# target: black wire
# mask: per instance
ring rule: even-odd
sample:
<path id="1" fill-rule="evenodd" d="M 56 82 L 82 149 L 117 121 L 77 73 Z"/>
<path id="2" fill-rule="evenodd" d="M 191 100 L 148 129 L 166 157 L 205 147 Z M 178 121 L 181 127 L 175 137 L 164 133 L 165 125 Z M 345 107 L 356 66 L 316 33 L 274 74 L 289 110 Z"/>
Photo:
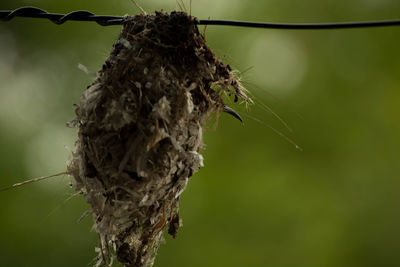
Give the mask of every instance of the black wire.
<path id="1" fill-rule="evenodd" d="M 98 16 L 88 11 L 75 11 L 65 15 L 63 14 L 48 13 L 47 11 L 38 8 L 32 7 L 22 7 L 15 10 L 4 10 L 0 11 L 0 20 L 8 21 L 16 17 L 44 18 L 51 20 L 54 24 L 62 24 L 67 21 L 94 21 L 103 26 L 115 25 L 119 25 L 123 23 L 124 18 L 119 16 Z"/>
<path id="2" fill-rule="evenodd" d="M 306 24 L 296 24 L 274 23 L 270 23 L 248 22 L 236 21 L 214 20 L 200 20 L 198 24 L 201 25 L 216 25 L 235 26 L 246 27 L 259 28 L 282 29 L 304 30 L 321 29 L 334 29 L 355 28 L 374 27 L 393 26 L 400 25 L 400 20 L 390 20 L 378 21 L 356 22 L 330 23 Z"/>
<path id="3" fill-rule="evenodd" d="M 116 25 L 120 25 L 124 23 L 124 17 L 118 16 L 98 16 L 88 11 L 75 11 L 65 15 L 63 14 L 48 13 L 47 11 L 33 7 L 22 7 L 15 10 L 0 10 L 0 21 L 8 21 L 16 17 L 45 18 L 50 20 L 56 24 L 61 24 L 67 21 L 94 21 L 103 26 Z M 199 25 L 215 25 L 234 26 L 258 28 L 283 29 L 303 30 L 310 29 L 334 29 L 353 28 L 374 27 L 393 26 L 400 25 L 400 20 L 369 21 L 365 22 L 352 22 L 334 23 L 302 24 L 269 23 L 267 23 L 234 21 L 220 20 L 199 20 L 195 23 Z"/>

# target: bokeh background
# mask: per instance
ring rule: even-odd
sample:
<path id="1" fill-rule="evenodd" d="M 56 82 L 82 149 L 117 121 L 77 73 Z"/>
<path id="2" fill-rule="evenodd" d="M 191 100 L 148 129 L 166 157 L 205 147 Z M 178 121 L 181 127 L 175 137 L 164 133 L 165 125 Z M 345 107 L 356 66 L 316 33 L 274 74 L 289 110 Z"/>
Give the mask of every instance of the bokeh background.
<path id="1" fill-rule="evenodd" d="M 258 102 L 247 111 L 244 107 L 234 107 L 247 114 L 244 125 L 222 113 L 216 131 L 211 123 L 205 135 L 205 167 L 193 176 L 182 198 L 181 216 L 184 224 L 176 240 L 166 237 L 167 242 L 159 250 L 155 266 L 260 266 L 335 267 L 400 266 L 400 212 L 400 156 L 400 27 L 319 31 L 270 30 L 209 26 L 207 30 L 207 43 L 226 63 L 243 72 L 244 84 Z M 69 22 L 59 27 L 46 20 L 17 18 L 9 22 L 0 22 L 0 188 L 29 178 L 51 174 L 65 170 L 76 136 L 76 130 L 65 127 L 65 123 L 74 118 L 73 107 L 92 78 L 77 68 L 79 62 L 92 71 L 97 71 L 105 60 L 120 30 L 120 26 L 102 27 L 94 23 Z M 90 216 L 77 225 L 77 220 L 88 207 L 84 200 L 69 189 L 69 177 L 59 177 L 0 193 L 0 266 L 91 266 L 98 238 L 92 230 Z M 400 2 L 393 0 L 305 0 L 301 1 L 287 0 L 192 0 L 192 14 L 200 18 L 282 22 L 320 22 L 391 19 L 400 18 Z M 0 9 L 13 9 L 30 4 L 59 14 L 82 9 L 105 15 L 137 14 L 139 10 L 128 0 L 99 1 L 57 0 L 1 0 Z M 162 9 L 169 11 L 176 9 L 176 0 L 137 1 L 149 12 Z M 262 105 L 272 108 L 293 129 L 292 133 Z M 281 132 L 301 147 L 301 152 L 268 126 Z"/>

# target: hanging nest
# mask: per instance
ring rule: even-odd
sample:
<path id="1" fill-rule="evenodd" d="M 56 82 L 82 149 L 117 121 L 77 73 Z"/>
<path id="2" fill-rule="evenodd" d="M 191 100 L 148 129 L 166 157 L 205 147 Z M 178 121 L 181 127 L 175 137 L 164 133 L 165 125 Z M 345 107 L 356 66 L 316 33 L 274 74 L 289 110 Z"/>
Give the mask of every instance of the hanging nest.
<path id="1" fill-rule="evenodd" d="M 82 194 L 90 205 L 94 220 L 94 227 L 100 238 L 98 265 L 111 265 L 114 257 L 126 267 L 139 267 L 152 266 L 158 248 L 163 237 L 163 231 L 168 228 L 168 233 L 175 238 L 181 223 L 179 212 L 180 197 L 189 179 L 204 162 L 200 152 L 203 147 L 202 128 L 211 114 L 226 109 L 221 96 L 226 93 L 247 101 L 245 93 L 228 65 L 224 65 L 206 45 L 204 38 L 198 31 L 196 19 L 183 12 L 158 12 L 154 15 L 140 15 L 126 18 L 121 33 L 108 58 L 97 75 L 96 79 L 83 94 L 75 112 L 77 116 L 73 122 L 79 129 L 78 138 L 72 160 L 68 167 L 74 189 Z"/>

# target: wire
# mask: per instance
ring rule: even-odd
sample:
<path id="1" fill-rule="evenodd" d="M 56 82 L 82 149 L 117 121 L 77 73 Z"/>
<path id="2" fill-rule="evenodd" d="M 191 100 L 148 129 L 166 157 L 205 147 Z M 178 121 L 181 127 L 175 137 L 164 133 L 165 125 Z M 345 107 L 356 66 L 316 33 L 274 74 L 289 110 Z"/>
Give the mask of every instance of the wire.
<path id="1" fill-rule="evenodd" d="M 200 20 L 198 24 L 203 25 L 214 25 L 235 26 L 257 28 L 284 29 L 302 30 L 333 29 L 356 28 L 374 27 L 393 26 L 400 25 L 400 20 L 389 20 L 377 21 L 355 22 L 332 23 L 304 24 L 296 24 L 274 23 L 245 22 L 239 21 L 211 20 Z"/>
<path id="2" fill-rule="evenodd" d="M 100 26 L 118 25 L 122 24 L 125 18 L 118 16 L 98 16 L 88 11 L 75 11 L 65 15 L 63 14 L 48 13 L 47 11 L 34 7 L 22 7 L 15 10 L 0 10 L 0 20 L 7 21 L 11 20 L 15 17 L 43 18 L 49 19 L 56 24 L 62 24 L 68 21 L 93 21 L 97 22 Z"/>
<path id="3" fill-rule="evenodd" d="M 211 25 L 234 26 L 257 28 L 282 29 L 303 30 L 332 29 L 357 28 L 372 27 L 395 26 L 400 25 L 400 20 L 389 20 L 377 21 L 355 22 L 329 23 L 292 24 L 278 23 L 245 22 L 241 21 L 214 20 L 198 20 L 195 24 L 202 25 Z M 99 16 L 87 11 L 76 11 L 63 15 L 65 14 L 48 13 L 47 11 L 34 7 L 23 7 L 13 10 L 0 10 L 0 21 L 8 21 L 16 17 L 43 18 L 49 19 L 56 24 L 62 24 L 68 21 L 94 21 L 102 26 L 119 25 L 124 23 L 125 18 L 121 16 Z"/>

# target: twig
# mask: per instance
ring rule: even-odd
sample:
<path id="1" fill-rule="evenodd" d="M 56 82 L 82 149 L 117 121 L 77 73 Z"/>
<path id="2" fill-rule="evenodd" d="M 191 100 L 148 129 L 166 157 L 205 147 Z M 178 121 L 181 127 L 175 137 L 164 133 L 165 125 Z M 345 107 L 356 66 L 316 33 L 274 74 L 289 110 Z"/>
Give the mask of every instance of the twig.
<path id="1" fill-rule="evenodd" d="M 40 181 L 43 180 L 62 175 L 66 175 L 69 173 L 65 172 L 61 172 L 61 173 L 54 174 L 49 176 L 45 176 L 31 179 L 18 183 L 14 184 L 11 186 L 0 189 L 0 192 L 4 191 L 17 187 L 27 184 Z"/>

